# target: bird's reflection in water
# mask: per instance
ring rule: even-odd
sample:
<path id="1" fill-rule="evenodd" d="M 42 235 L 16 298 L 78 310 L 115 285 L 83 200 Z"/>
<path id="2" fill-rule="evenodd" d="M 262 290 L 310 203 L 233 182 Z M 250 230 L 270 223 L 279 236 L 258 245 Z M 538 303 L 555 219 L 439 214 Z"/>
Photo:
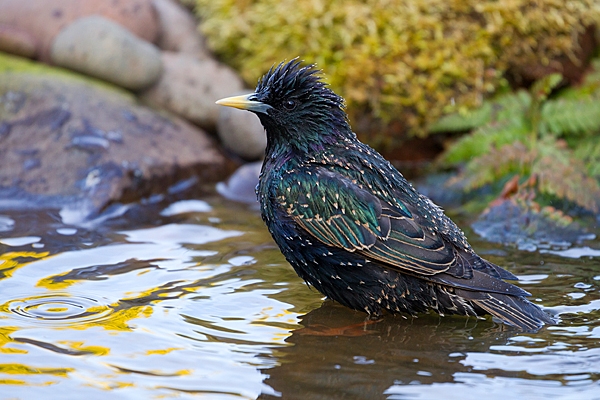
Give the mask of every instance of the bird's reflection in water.
<path id="1" fill-rule="evenodd" d="M 425 315 L 415 318 L 387 315 L 379 321 L 366 321 L 364 313 L 353 312 L 334 302 L 326 301 L 321 307 L 306 314 L 301 321 L 303 328 L 298 329 L 286 340 L 291 346 L 278 349 L 275 353 L 280 365 L 263 371 L 267 377 L 265 383 L 272 388 L 284 399 L 371 399 L 386 398 L 384 392 L 392 385 L 422 384 L 427 385 L 438 382 L 453 382 L 456 372 L 470 372 L 470 367 L 463 364 L 467 352 L 489 352 L 491 346 L 504 344 L 518 331 L 486 320 L 469 319 L 462 317 L 440 317 L 436 315 Z M 262 394 L 261 399 L 276 398 L 271 395 Z"/>

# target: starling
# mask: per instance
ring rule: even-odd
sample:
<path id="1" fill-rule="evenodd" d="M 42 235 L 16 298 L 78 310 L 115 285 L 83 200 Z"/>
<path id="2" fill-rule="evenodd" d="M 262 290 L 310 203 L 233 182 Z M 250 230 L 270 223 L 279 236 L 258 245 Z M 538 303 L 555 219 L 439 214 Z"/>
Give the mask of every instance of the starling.
<path id="1" fill-rule="evenodd" d="M 505 281 L 518 279 L 515 275 L 478 256 L 468 243 L 464 234 L 431 200 L 417 192 L 401 173 L 371 147 L 359 141 L 350 126 L 343 100 L 326 85 L 314 65 L 303 66 L 298 59 L 272 67 L 259 81 L 254 94 L 220 99 L 217 104 L 251 111 L 257 115 L 266 131 L 267 145 L 257 190 L 262 218 L 283 254 L 299 276 L 326 296 L 352 309 L 364 311 L 373 317 L 380 317 L 383 311 L 414 315 L 432 310 L 441 315 L 452 314 L 479 316 L 490 314 L 506 324 L 530 331 L 555 323 L 550 316 L 525 298 L 530 293 Z"/>

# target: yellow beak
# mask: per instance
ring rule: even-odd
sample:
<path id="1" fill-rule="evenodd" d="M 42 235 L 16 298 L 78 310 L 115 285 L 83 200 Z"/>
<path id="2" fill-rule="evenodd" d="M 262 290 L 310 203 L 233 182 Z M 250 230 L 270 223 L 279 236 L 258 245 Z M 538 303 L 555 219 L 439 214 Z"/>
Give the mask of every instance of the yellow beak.
<path id="1" fill-rule="evenodd" d="M 250 100 L 256 93 L 250 93 L 252 94 L 230 97 L 229 97 L 216 101 L 216 104 L 240 109 L 255 112 L 265 113 L 266 114 L 269 109 L 272 108 L 270 105 L 254 100 Z"/>

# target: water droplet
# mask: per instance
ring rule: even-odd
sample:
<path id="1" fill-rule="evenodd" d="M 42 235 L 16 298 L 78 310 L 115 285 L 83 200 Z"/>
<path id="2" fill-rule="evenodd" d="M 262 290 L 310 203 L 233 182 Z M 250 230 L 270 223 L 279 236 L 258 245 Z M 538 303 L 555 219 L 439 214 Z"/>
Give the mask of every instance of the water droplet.
<path id="1" fill-rule="evenodd" d="M 42 323 L 79 324 L 86 322 L 95 321 L 106 318 L 114 310 L 108 305 L 103 303 L 99 300 L 90 297 L 76 296 L 65 293 L 48 294 L 9 301 L 6 308 L 12 313 L 20 317 Z"/>

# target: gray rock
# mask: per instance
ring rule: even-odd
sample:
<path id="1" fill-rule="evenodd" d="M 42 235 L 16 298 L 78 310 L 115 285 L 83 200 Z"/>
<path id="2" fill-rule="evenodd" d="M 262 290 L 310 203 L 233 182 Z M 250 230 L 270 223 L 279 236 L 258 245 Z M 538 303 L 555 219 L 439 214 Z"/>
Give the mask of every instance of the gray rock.
<path id="1" fill-rule="evenodd" d="M 225 148 L 246 160 L 251 161 L 261 159 L 264 155 L 266 144 L 266 135 L 263 127 L 256 115 L 249 112 L 229 107 L 221 107 L 217 127 L 217 132 L 220 139 Z"/>
<path id="2" fill-rule="evenodd" d="M 153 0 L 153 4 L 158 16 L 159 24 L 159 34 L 157 42 L 158 47 L 163 50 L 183 53 L 199 59 L 205 59 L 210 57 L 210 53 L 206 45 L 205 39 L 200 33 L 198 29 L 198 22 L 192 14 L 179 3 L 173 0 Z"/>
<path id="3" fill-rule="evenodd" d="M 245 203 L 253 204 L 257 204 L 256 187 L 259 181 L 259 176 L 262 166 L 262 162 L 247 163 L 241 166 L 230 176 L 226 182 L 221 182 L 217 183 L 216 188 L 217 192 L 228 199 Z"/>
<path id="4" fill-rule="evenodd" d="M 56 37 L 51 47 L 50 58 L 54 64 L 111 82 L 128 89 L 136 90 L 146 88 L 158 80 L 162 71 L 160 52 L 155 46 L 137 37 L 115 22 L 99 16 L 91 16 L 76 20 L 61 31 Z"/>
<path id="5" fill-rule="evenodd" d="M 0 208 L 26 206 L 30 208 L 49 206 L 68 209 L 70 214 L 82 218 L 93 215 L 112 203 L 133 201 L 156 194 L 164 194 L 175 183 L 195 179 L 197 190 L 207 183 L 213 183 L 226 177 L 231 169 L 231 165 L 216 147 L 212 139 L 201 130 L 177 118 L 167 118 L 135 103 L 135 98 L 114 90 L 109 90 L 58 74 L 46 75 L 37 70 L 33 73 L 9 71 L 0 73 L 0 179 Z"/>
<path id="6" fill-rule="evenodd" d="M 507 244 L 515 244 L 519 249 L 529 251 L 546 248 L 565 248 L 582 241 L 594 239 L 595 235 L 588 232 L 576 222 L 572 222 L 568 225 L 562 224 L 548 215 L 533 208 L 528 207 L 512 199 L 506 199 L 500 202 L 496 202 L 482 213 L 472 225 L 474 231 L 484 239 L 493 242 Z"/>
<path id="7" fill-rule="evenodd" d="M 236 73 L 230 68 L 211 59 L 199 60 L 188 55 L 163 51 L 162 56 L 164 72 L 157 83 L 140 94 L 140 99 L 156 108 L 164 108 L 206 129 L 215 130 L 221 107 L 215 104 L 216 100 L 233 94 L 243 89 L 243 83 Z"/>

